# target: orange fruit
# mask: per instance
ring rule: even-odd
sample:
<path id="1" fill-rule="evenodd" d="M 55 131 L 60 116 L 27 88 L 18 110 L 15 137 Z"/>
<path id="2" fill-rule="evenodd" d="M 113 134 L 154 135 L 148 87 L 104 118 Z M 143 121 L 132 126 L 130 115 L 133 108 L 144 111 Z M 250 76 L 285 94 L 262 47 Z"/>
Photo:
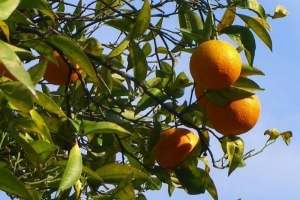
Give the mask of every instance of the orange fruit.
<path id="1" fill-rule="evenodd" d="M 66 85 L 68 77 L 69 77 L 69 67 L 67 64 L 59 54 L 57 51 L 53 51 L 53 55 L 55 58 L 58 64 L 58 65 L 49 60 L 47 64 L 44 76 L 45 80 L 47 80 L 50 84 L 57 85 Z M 73 71 L 72 70 L 70 80 L 70 84 L 75 83 L 79 78 L 77 74 Z M 79 65 L 71 61 L 72 65 L 77 69 L 78 69 L 81 74 L 82 72 L 82 70 L 81 70 Z M 47 59 L 43 56 L 41 56 L 40 61 Z"/>
<path id="2" fill-rule="evenodd" d="M 190 60 L 190 71 L 193 78 L 196 83 L 199 83 L 208 89 L 220 89 L 225 88 L 229 86 L 235 82 L 238 78 L 241 72 L 242 64 L 242 60 L 240 55 L 236 49 L 229 43 L 225 41 L 215 40 L 211 40 L 203 43 L 199 45 L 193 53 Z"/>
<path id="3" fill-rule="evenodd" d="M 205 88 L 200 84 L 196 84 L 195 87 L 195 93 L 196 99 L 199 101 L 197 101 L 200 106 L 201 107 L 206 110 L 207 105 L 208 101 L 208 100 L 205 94 Z"/>
<path id="4" fill-rule="evenodd" d="M 215 130 L 221 134 L 225 136 L 233 136 L 241 134 L 246 132 L 253 128 L 257 122 L 259 118 L 260 114 L 260 101 L 256 95 L 253 95 L 242 99 L 230 101 L 230 102 L 224 105 L 215 105 L 208 101 L 207 107 L 207 111 L 206 109 L 208 119 Z"/>
<path id="5" fill-rule="evenodd" d="M 0 76 L 3 76 L 8 78 L 14 81 L 18 80 L 6 69 L 6 68 L 4 64 L 0 61 Z"/>
<path id="6" fill-rule="evenodd" d="M 161 134 L 159 139 L 154 149 L 155 158 L 157 162 L 161 167 L 165 168 L 170 172 L 172 172 L 171 168 L 178 166 L 195 146 L 197 143 L 199 139 L 194 133 L 187 129 L 183 128 L 172 128 L 165 131 Z"/>

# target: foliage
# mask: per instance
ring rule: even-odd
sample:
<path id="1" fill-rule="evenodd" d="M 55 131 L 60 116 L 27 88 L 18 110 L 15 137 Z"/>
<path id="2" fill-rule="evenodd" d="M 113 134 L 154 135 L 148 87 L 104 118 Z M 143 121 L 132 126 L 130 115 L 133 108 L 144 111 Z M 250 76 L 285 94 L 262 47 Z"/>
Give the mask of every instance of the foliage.
<path id="1" fill-rule="evenodd" d="M 284 17 L 288 12 L 281 6 L 276 8 L 274 15 L 267 14 L 262 5 L 255 0 L 199 1 L 176 0 L 152 1 L 103 0 L 70 2 L 61 0 L 2 0 L 0 4 L 0 59 L 7 69 L 19 81 L 12 81 L 4 76 L 0 78 L 0 173 L 1 177 L 0 188 L 12 198 L 33 199 L 80 199 L 83 195 L 90 199 L 146 199 L 144 193 L 148 190 L 160 190 L 163 183 L 168 185 L 170 197 L 174 189 L 183 189 L 189 194 L 200 194 L 208 191 L 214 199 L 218 199 L 217 190 L 209 174 L 209 158 L 215 168 L 229 168 L 229 175 L 248 158 L 254 155 L 251 151 L 244 154 L 244 141 L 237 137 L 231 138 L 220 138 L 205 122 L 205 113 L 193 99 L 193 82 L 186 70 L 179 70 L 176 64 L 181 55 L 191 54 L 197 45 L 204 41 L 228 35 L 248 60 L 243 66 L 241 77 L 228 91 L 218 91 L 209 95 L 210 99 L 221 102 L 236 98 L 262 89 L 247 76 L 264 74 L 258 68 L 253 66 L 256 47 L 256 36 L 272 50 L 272 43 L 268 19 Z M 185 160 L 186 169 L 174 169 L 175 173 L 170 174 L 155 163 L 153 149 L 161 132 L 167 127 L 185 126 L 193 129 L 201 139 L 201 148 L 195 148 Z M 47 61 L 39 62 L 40 55 L 55 63 L 53 55 L 54 50 L 58 52 L 68 64 L 69 68 L 79 75 L 80 79 L 76 83 L 58 87 L 48 84 L 43 78 Z M 220 141 L 220 146 L 224 151 L 224 155 L 219 161 L 214 159 L 214 152 L 209 145 L 210 136 Z M 281 135 L 285 142 L 289 144 L 292 133 L 270 130 L 265 133 L 271 136 L 266 145 L 274 141 Z M 205 162 L 205 170 L 191 162 L 196 156 L 200 162 Z M 77 63 L 84 70 L 81 75 L 71 62 Z M 224 99 L 224 93 L 230 94 Z"/>

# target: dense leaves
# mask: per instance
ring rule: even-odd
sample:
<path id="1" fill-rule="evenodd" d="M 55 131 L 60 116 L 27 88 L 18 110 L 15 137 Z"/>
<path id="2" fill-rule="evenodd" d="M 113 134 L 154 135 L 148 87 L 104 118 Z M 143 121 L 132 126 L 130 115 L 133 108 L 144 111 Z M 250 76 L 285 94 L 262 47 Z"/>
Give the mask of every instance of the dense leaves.
<path id="1" fill-rule="evenodd" d="M 267 130 L 264 134 L 270 136 L 263 149 L 255 153 L 246 153 L 244 147 L 245 141 L 238 137 L 220 138 L 207 121 L 205 110 L 197 104 L 194 95 L 194 83 L 189 73 L 188 66 L 177 66 L 178 60 L 183 56 L 188 57 L 200 43 L 213 39 L 221 39 L 226 34 L 237 49 L 246 56 L 239 79 L 229 87 L 219 90 L 205 90 L 203 97 L 216 104 L 223 105 L 234 99 L 241 99 L 263 89 L 249 76 L 265 74 L 255 64 L 256 43 L 261 41 L 272 50 L 272 41 L 269 33 L 270 29 L 269 18 L 281 18 L 288 14 L 284 7 L 276 6 L 274 14 L 270 14 L 255 0 L 220 1 L 216 4 L 209 1 L 134 1 L 114 0 L 86 1 L 80 0 L 73 2 L 46 0 L 2 0 L 0 4 L 0 94 L 0 189 L 13 199 L 146 199 L 148 190 L 160 190 L 163 183 L 168 185 L 168 193 L 170 197 L 175 189 L 181 189 L 192 196 L 208 192 L 213 199 L 218 199 L 217 189 L 209 171 L 218 168 L 228 168 L 228 174 L 245 165 L 245 160 L 259 153 L 281 136 L 286 144 L 290 143 L 292 132 L 286 131 L 281 133 L 275 129 Z M 200 142 L 184 161 L 171 172 L 158 166 L 155 160 L 153 149 L 162 131 L 174 126 L 183 126 L 194 130 L 199 136 Z M 69 81 L 67 85 L 55 86 L 44 80 L 44 74 L 54 72 L 48 68 L 50 61 L 61 66 L 61 61 L 56 59 L 53 54 L 54 49 L 68 66 L 68 79 L 74 72 L 79 78 L 73 82 Z M 223 148 L 224 154 L 219 163 L 214 159 L 215 151 Z M 220 146 L 212 148 L 209 143 L 213 139 L 220 142 Z M 79 64 L 82 74 L 75 68 L 74 63 Z M 48 58 L 41 62 L 40 57 Z M 244 9 L 251 13 L 245 15 Z M 197 163 L 204 162 L 203 167 Z M 60 73 L 53 75 L 58 77 Z"/>

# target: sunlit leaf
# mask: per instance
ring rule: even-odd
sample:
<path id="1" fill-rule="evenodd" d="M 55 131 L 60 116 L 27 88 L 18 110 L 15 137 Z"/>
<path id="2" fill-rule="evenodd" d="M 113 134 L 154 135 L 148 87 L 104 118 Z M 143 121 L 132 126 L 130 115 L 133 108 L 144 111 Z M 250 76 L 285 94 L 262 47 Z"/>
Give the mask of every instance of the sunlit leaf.
<path id="1" fill-rule="evenodd" d="M 43 76 L 45 72 L 47 64 L 47 60 L 44 60 L 40 62 L 35 65 L 29 69 L 28 68 L 28 73 L 30 74 L 32 81 L 33 85 L 37 85 Z M 37 92 L 38 94 L 38 91 Z"/>
<path id="2" fill-rule="evenodd" d="M 241 76 L 245 77 L 255 75 L 260 75 L 264 76 L 265 74 L 259 69 L 256 67 L 248 65 L 250 64 L 243 63 L 241 72 L 240 76 Z"/>
<path id="3" fill-rule="evenodd" d="M 110 133 L 114 133 L 120 135 L 130 135 L 131 133 L 125 129 L 118 125 L 114 123 L 110 122 L 106 122 L 104 121 L 100 122 L 84 121 L 81 126 L 80 129 L 85 135 L 92 134 Z"/>
<path id="4" fill-rule="evenodd" d="M 9 41 L 9 37 L 10 33 L 9 28 L 5 22 L 1 21 L 0 22 L 0 28 L 4 34 L 6 38 L 7 41 Z"/>
<path id="5" fill-rule="evenodd" d="M 109 165 L 105 165 L 96 170 L 96 173 L 103 179 L 105 183 L 118 183 L 129 175 L 133 175 L 133 178 L 138 179 L 145 179 L 145 180 L 149 179 L 148 175 L 147 175 L 138 169 L 127 165 L 119 164 L 107 164 Z"/>
<path id="6" fill-rule="evenodd" d="M 29 191 L 21 181 L 14 175 L 9 171 L 5 169 L 0 167 L 0 177 L 1 175 L 0 184 L 0 190 L 4 191 L 8 193 L 16 195 L 23 198 L 27 200 L 31 200 L 33 198 L 30 193 Z"/>
<path id="7" fill-rule="evenodd" d="M 17 7 L 19 5 L 20 1 L 21 0 L 2 0 L 0 3 L 0 20 L 4 20 L 8 18 Z"/>
<path id="8" fill-rule="evenodd" d="M 24 67 L 21 61 L 14 51 L 5 43 L 1 40 L 0 41 L 0 48 L 2 53 L 0 55 L 0 60 L 5 66 L 8 71 L 17 79 L 22 83 L 35 95 L 36 93 L 34 86 L 32 83 L 30 75 L 28 73 Z"/>
<path id="9" fill-rule="evenodd" d="M 266 30 L 263 25 L 261 25 L 258 21 L 251 17 L 244 15 L 240 14 L 236 14 L 251 28 L 264 43 L 268 46 L 271 51 L 272 49 L 272 42 L 271 38 L 269 34 Z"/>
<path id="10" fill-rule="evenodd" d="M 150 23 L 151 15 L 151 7 L 148 0 L 145 0 L 143 6 L 141 10 L 140 10 L 133 28 L 130 34 L 130 38 L 133 39 L 134 39 L 140 36 L 147 30 Z"/>
<path id="11" fill-rule="evenodd" d="M 191 25 L 189 19 L 187 15 L 188 9 L 189 11 L 189 6 L 185 3 L 187 2 L 182 1 L 179 5 L 178 10 L 178 14 L 179 28 L 183 28 L 186 29 L 191 30 Z M 192 39 L 184 35 L 182 37 L 182 42 L 186 44 L 191 45 L 192 43 Z"/>
<path id="12" fill-rule="evenodd" d="M 54 152 L 58 150 L 58 148 L 57 146 L 41 140 L 37 140 L 31 144 L 32 147 L 36 152 L 39 156 L 39 159 L 41 163 L 45 163 L 52 155 Z"/>
<path id="13" fill-rule="evenodd" d="M 275 128 L 271 129 L 269 129 L 264 132 L 264 135 L 269 135 L 269 137 L 268 141 L 276 140 L 279 136 L 280 134 L 280 132 Z"/>
<path id="14" fill-rule="evenodd" d="M 280 135 L 286 144 L 287 145 L 291 144 L 290 143 L 291 138 L 292 136 L 292 132 L 291 131 L 288 131 L 280 133 Z"/>
<path id="15" fill-rule="evenodd" d="M 243 158 L 244 147 L 244 143 L 242 139 L 238 137 L 230 137 L 232 138 L 227 138 L 226 145 L 228 158 L 229 166 L 228 176 L 238 167 L 241 162 Z"/>
<path id="16" fill-rule="evenodd" d="M 235 19 L 236 13 L 235 15 L 236 7 L 230 7 L 226 9 L 218 25 L 217 26 L 217 32 L 221 32 L 223 29 L 232 25 Z"/>
<path id="17" fill-rule="evenodd" d="M 283 6 L 279 5 L 277 5 L 275 9 L 274 14 L 272 17 L 273 19 L 286 17 L 289 13 L 288 12 Z"/>
<path id="18" fill-rule="evenodd" d="M 49 42 L 64 53 L 65 53 L 68 58 L 79 65 L 81 69 L 83 69 L 85 73 L 89 76 L 90 79 L 94 84 L 99 85 L 98 79 L 95 71 L 91 63 L 81 47 L 70 38 L 62 35 L 52 35 L 48 37 L 47 38 L 48 43 Z"/>
<path id="19" fill-rule="evenodd" d="M 115 57 L 121 54 L 128 46 L 130 42 L 131 41 L 127 38 L 123 38 L 125 39 L 115 48 L 108 54 L 107 58 L 110 58 Z"/>
<path id="20" fill-rule="evenodd" d="M 73 186 L 80 177 L 82 172 L 82 157 L 80 149 L 76 141 L 76 144 L 72 147 L 68 160 L 65 171 L 62 178 L 58 189 L 61 190 L 65 190 Z"/>
<path id="21" fill-rule="evenodd" d="M 161 28 L 163 21 L 164 18 L 162 18 L 164 17 L 160 18 L 158 22 L 156 23 L 155 28 L 158 30 L 156 31 L 151 31 L 147 34 L 143 40 L 145 41 L 149 41 L 153 39 L 158 35 L 158 32 Z"/>
<path id="22" fill-rule="evenodd" d="M 19 5 L 18 8 L 19 9 L 36 9 L 40 11 L 51 18 L 52 21 L 55 22 L 55 15 L 51 7 L 47 1 L 41 0 L 21 0 Z"/>
<path id="23" fill-rule="evenodd" d="M 145 80 L 145 79 L 147 75 L 148 64 L 146 58 L 146 57 L 139 45 L 132 40 L 130 43 L 129 48 L 131 63 L 133 67 L 134 77 L 137 79 L 141 81 Z"/>

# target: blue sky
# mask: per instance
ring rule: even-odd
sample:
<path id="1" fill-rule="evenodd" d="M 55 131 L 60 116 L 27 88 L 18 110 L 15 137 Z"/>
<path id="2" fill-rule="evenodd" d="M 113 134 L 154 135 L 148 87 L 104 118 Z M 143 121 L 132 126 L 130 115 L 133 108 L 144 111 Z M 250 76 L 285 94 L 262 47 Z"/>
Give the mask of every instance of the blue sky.
<path id="1" fill-rule="evenodd" d="M 266 91 L 258 92 L 262 107 L 260 119 L 256 126 L 249 132 L 241 136 L 245 143 L 245 152 L 254 149 L 259 150 L 264 144 L 267 139 L 263 134 L 265 130 L 276 127 L 279 131 L 285 131 L 289 130 L 293 131 L 293 137 L 290 146 L 287 147 L 280 137 L 277 142 L 269 147 L 261 154 L 246 160 L 247 167 L 236 169 L 229 178 L 227 175 L 227 170 L 220 170 L 212 167 L 210 174 L 216 185 L 219 195 L 219 200 L 236 200 L 240 198 L 243 200 L 280 200 L 284 199 L 291 200 L 295 200 L 300 199 L 300 175 L 299 171 L 300 161 L 298 158 L 300 154 L 300 150 L 299 146 L 300 140 L 298 135 L 299 129 L 300 110 L 299 103 L 300 96 L 299 89 L 300 80 L 299 77 L 300 73 L 299 62 L 300 42 L 298 21 L 299 15 L 300 1 L 277 0 L 277 1 L 260 0 L 259 2 L 263 5 L 268 13 L 272 13 L 278 3 L 282 5 L 289 11 L 288 17 L 281 19 L 273 20 L 269 20 L 272 30 L 271 35 L 273 42 L 273 52 L 270 51 L 261 41 L 257 39 L 257 50 L 254 65 L 260 68 L 267 76 L 261 77 L 255 77 L 254 80 Z M 163 187 L 160 191 L 147 191 L 145 196 L 149 199 L 168 199 L 172 200 L 181 199 L 190 200 L 194 199 L 211 200 L 210 194 L 191 196 L 179 189 L 175 190 L 172 197 L 168 197 L 167 188 Z M 189 55 L 183 54 L 176 68 L 178 74 L 181 70 L 187 72 L 189 59 Z M 216 141 L 212 139 L 211 148 L 215 152 L 215 157 L 221 157 L 222 153 L 219 145 Z M 101 40 L 108 35 L 107 32 L 94 35 L 97 39 Z M 0 195 L 1 199 L 9 199 Z"/>

